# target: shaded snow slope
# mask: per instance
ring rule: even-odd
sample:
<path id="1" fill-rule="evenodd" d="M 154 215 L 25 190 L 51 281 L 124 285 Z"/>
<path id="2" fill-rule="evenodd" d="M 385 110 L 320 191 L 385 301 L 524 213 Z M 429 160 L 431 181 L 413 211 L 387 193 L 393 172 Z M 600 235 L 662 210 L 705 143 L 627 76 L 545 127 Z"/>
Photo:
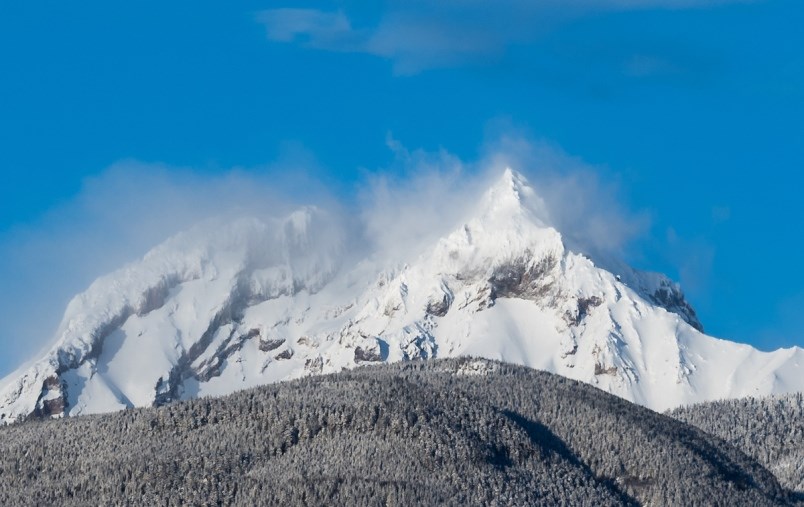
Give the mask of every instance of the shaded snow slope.
<path id="1" fill-rule="evenodd" d="M 598 267 L 589 257 L 566 250 L 561 234 L 546 223 L 543 203 L 521 175 L 507 169 L 465 218 L 434 244 L 419 246 L 420 255 L 408 264 L 394 265 L 370 255 L 356 263 L 344 261 L 344 238 L 325 212 L 305 207 L 283 220 L 242 219 L 233 223 L 206 225 L 170 239 L 137 262 L 99 280 L 69 304 L 52 349 L 44 357 L 6 379 L 0 390 L 0 421 L 7 422 L 31 415 L 52 416 L 107 412 L 133 406 L 145 406 L 204 395 L 221 395 L 246 387 L 313 374 L 338 371 L 357 364 L 464 355 L 488 357 L 547 370 L 585 382 L 657 410 L 707 400 L 804 390 L 804 350 L 795 347 L 770 353 L 707 336 L 678 286 L 663 276 L 618 266 L 615 273 Z"/>

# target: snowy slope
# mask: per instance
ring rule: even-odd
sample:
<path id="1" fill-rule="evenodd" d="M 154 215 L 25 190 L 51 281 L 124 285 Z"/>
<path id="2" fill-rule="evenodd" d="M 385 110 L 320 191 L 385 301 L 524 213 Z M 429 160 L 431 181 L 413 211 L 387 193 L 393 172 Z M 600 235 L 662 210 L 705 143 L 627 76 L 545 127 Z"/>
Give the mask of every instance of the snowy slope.
<path id="1" fill-rule="evenodd" d="M 0 421 L 9 422 L 22 417 L 89 414 L 206 395 L 220 395 L 246 387 L 312 374 L 336 371 L 362 363 L 464 355 L 482 356 L 539 368 L 577 379 L 659 411 L 697 401 L 804 390 L 804 349 L 794 348 L 765 353 L 748 346 L 707 336 L 677 285 L 661 275 L 641 272 L 622 266 L 607 272 L 586 256 L 566 250 L 561 234 L 540 219 L 546 215 L 542 201 L 521 175 L 507 169 L 465 218 L 434 244 L 419 246 L 420 256 L 408 264 L 387 266 L 387 260 L 369 256 L 355 264 L 344 257 L 344 238 L 324 211 L 307 207 L 282 220 L 243 219 L 229 224 L 208 224 L 177 236 L 151 251 L 143 260 L 100 279 L 69 304 L 52 349 L 44 357 L 5 379 L 0 387 Z"/>

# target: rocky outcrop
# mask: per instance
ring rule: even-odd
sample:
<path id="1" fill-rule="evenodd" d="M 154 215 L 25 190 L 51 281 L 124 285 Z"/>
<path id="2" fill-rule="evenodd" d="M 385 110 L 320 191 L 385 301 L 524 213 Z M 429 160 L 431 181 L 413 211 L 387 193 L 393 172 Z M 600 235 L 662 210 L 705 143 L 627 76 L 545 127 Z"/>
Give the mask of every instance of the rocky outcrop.
<path id="1" fill-rule="evenodd" d="M 41 394 L 32 415 L 37 418 L 56 417 L 64 416 L 64 412 L 67 407 L 67 401 L 66 386 L 62 380 L 56 375 L 52 375 L 43 382 Z"/>
<path id="2" fill-rule="evenodd" d="M 260 339 L 259 344 L 259 349 L 264 352 L 269 352 L 277 349 L 287 341 L 283 338 L 275 338 L 273 339 L 267 338 L 265 339 Z"/>
<path id="3" fill-rule="evenodd" d="M 288 348 L 279 353 L 274 356 L 274 359 L 279 360 L 288 360 L 292 358 L 294 354 L 294 352 L 292 349 Z"/>
<path id="4" fill-rule="evenodd" d="M 581 297 L 577 298 L 574 311 L 569 310 L 565 313 L 564 318 L 568 325 L 575 326 L 580 325 L 593 309 L 601 305 L 603 301 L 599 296 L 591 296 L 589 297 Z"/>
<path id="5" fill-rule="evenodd" d="M 678 286 L 667 279 L 663 284 L 650 295 L 651 300 L 658 305 L 663 307 L 669 311 L 678 314 L 688 323 L 700 332 L 704 332 L 703 326 L 699 320 L 695 311 L 692 307 L 686 300 L 684 294 Z"/>
<path id="6" fill-rule="evenodd" d="M 492 290 L 491 295 L 493 299 L 500 298 L 515 298 L 542 301 L 555 290 L 556 279 L 553 275 L 558 263 L 558 259 L 551 255 L 535 260 L 530 252 L 526 252 L 524 256 L 498 266 L 493 271 L 489 281 Z"/>
<path id="7" fill-rule="evenodd" d="M 354 353 L 354 359 L 355 363 L 368 362 L 379 362 L 383 361 L 383 356 L 381 347 L 378 341 L 373 344 L 365 346 L 356 346 Z"/>

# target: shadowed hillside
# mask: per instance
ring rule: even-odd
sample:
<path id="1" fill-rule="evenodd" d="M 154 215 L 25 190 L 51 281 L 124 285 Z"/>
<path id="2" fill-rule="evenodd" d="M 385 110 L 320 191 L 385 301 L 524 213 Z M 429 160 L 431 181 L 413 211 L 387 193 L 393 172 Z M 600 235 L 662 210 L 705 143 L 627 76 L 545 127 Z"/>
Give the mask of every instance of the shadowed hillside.
<path id="1" fill-rule="evenodd" d="M 729 442 L 757 460 L 774 473 L 783 485 L 798 492 L 804 501 L 804 394 L 797 393 L 788 395 L 759 398 L 751 398 L 704 403 L 674 410 L 669 414 L 678 419 L 698 427 Z"/>
<path id="2" fill-rule="evenodd" d="M 486 360 L 450 359 L 376 366 L 257 388 L 216 399 L 199 399 L 160 407 L 62 420 L 33 421 L 0 429 L 0 504 L 110 505 L 123 503 L 157 505 L 203 504 L 272 505 L 404 505 L 416 504 L 492 505 L 779 505 L 791 501 L 772 474 L 738 450 L 697 429 L 585 385 L 552 374 Z"/>

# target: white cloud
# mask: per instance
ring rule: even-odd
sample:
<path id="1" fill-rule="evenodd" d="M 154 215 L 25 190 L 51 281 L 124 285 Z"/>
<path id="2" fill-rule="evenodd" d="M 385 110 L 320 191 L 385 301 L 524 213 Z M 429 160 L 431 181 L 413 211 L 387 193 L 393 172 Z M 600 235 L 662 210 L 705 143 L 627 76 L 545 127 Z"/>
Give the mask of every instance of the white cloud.
<path id="1" fill-rule="evenodd" d="M 285 8 L 264 10 L 258 14 L 257 20 L 265 25 L 268 39 L 279 42 L 298 42 L 308 47 L 339 52 L 359 52 L 385 58 L 393 62 L 395 72 L 399 74 L 413 74 L 429 68 L 457 65 L 500 57 L 511 45 L 533 43 L 545 33 L 569 20 L 598 12 L 658 9 L 675 10 L 713 7 L 730 3 L 750 3 L 757 0 L 544 0 L 540 1 L 512 0 L 489 2 L 478 0 L 446 0 L 439 2 L 411 0 L 404 2 L 391 2 L 377 21 L 356 29 L 349 17 L 342 11 Z M 649 55 L 642 55 L 630 63 L 635 73 L 654 72 L 656 65 L 667 66 L 668 62 L 658 62 Z"/>
<path id="2" fill-rule="evenodd" d="M 402 144 L 389 136 L 388 145 L 396 153 L 393 166 L 369 175 L 359 192 L 359 207 L 366 238 L 376 255 L 400 261 L 409 261 L 410 257 L 419 253 L 418 247 L 440 237 L 456 224 L 464 216 L 476 197 L 482 190 L 484 182 L 473 167 L 446 151 L 428 152 L 421 150 L 408 151 Z"/>

